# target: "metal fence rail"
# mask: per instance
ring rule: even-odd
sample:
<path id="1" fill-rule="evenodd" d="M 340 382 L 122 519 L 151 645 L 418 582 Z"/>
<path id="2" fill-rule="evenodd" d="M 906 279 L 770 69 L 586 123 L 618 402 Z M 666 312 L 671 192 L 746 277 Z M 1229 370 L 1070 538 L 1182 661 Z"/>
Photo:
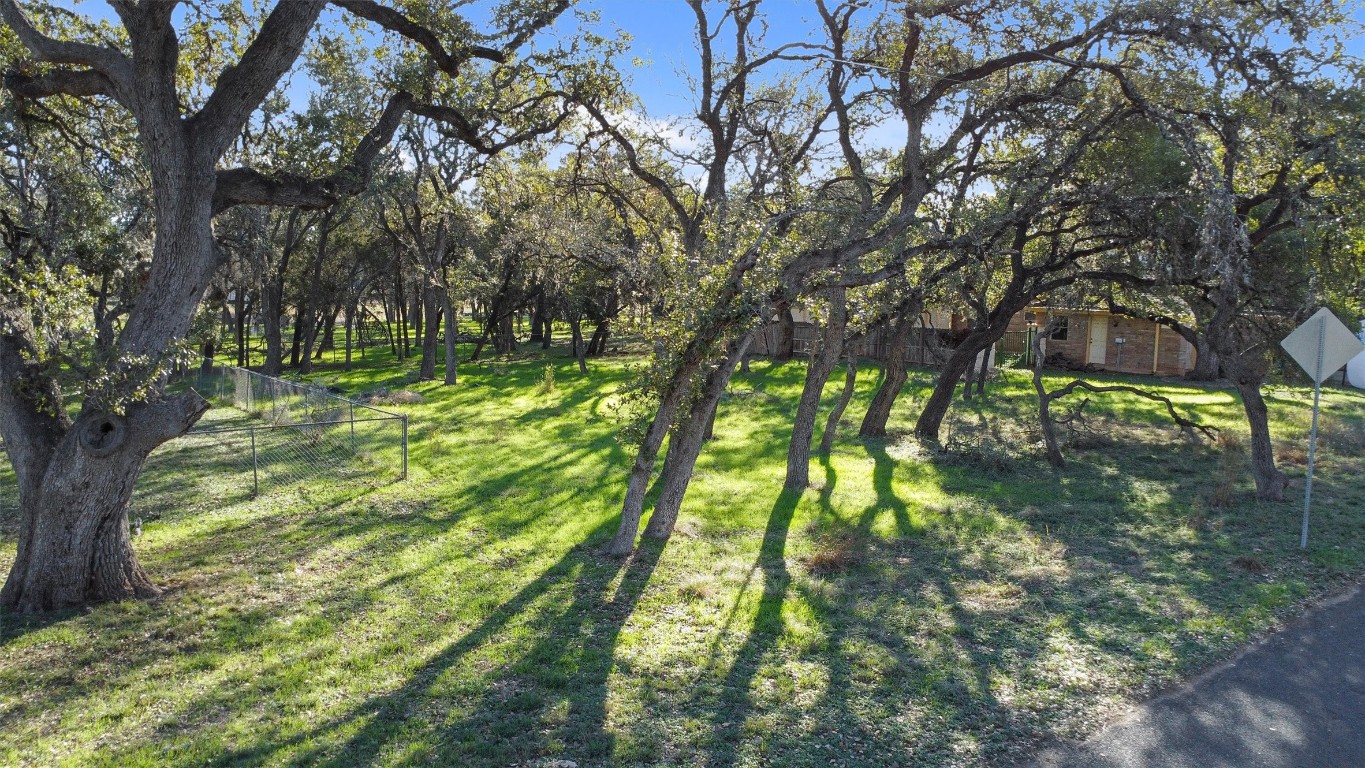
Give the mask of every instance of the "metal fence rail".
<path id="1" fill-rule="evenodd" d="M 191 386 L 215 406 L 193 430 L 153 452 L 138 486 L 139 496 L 151 497 L 173 491 L 171 485 L 191 481 L 222 487 L 226 481 L 255 495 L 265 488 L 278 488 L 324 477 L 328 482 L 373 484 L 406 479 L 408 456 L 408 418 L 363 401 L 347 398 L 323 387 L 271 377 L 234 366 L 220 365 L 201 369 L 175 386 Z"/>

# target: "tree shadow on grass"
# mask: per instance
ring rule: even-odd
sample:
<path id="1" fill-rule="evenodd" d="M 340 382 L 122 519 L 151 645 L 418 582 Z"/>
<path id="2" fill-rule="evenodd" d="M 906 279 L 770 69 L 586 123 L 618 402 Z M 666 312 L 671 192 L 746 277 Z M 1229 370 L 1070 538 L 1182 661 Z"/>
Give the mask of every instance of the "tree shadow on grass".
<path id="1" fill-rule="evenodd" d="M 802 494 L 796 491 L 782 491 L 771 512 L 754 569 L 763 572 L 763 587 L 757 610 L 744 642 L 738 651 L 713 701 L 694 701 L 694 706 L 700 705 L 711 710 L 711 729 L 705 763 L 712 766 L 727 766 L 735 763 L 737 746 L 752 738 L 771 738 L 776 734 L 745 734 L 742 727 L 755 705 L 754 693 L 751 688 L 757 674 L 784 631 L 783 607 L 791 581 L 785 554 L 791 523 Z"/>
<path id="2" fill-rule="evenodd" d="M 223 757 L 223 764 L 283 761 L 332 766 L 371 765 L 403 754 L 405 762 L 431 760 L 450 765 L 506 765 L 545 756 L 570 756 L 575 759 L 602 760 L 612 754 L 615 737 L 606 730 L 608 684 L 619 636 L 646 588 L 664 547 L 647 541 L 626 561 L 599 557 L 592 551 L 615 523 L 609 520 L 465 635 L 420 664 L 400 687 L 371 697 L 318 728 L 281 739 L 268 739 Z M 534 638 L 524 646 L 508 640 L 528 633 Z"/>

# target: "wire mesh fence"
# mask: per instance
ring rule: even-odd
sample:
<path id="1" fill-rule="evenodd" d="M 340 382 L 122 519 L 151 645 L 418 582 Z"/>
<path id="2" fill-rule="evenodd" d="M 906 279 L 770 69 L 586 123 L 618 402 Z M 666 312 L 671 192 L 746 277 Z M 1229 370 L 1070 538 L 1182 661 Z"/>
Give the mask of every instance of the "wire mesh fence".
<path id="1" fill-rule="evenodd" d="M 7 525 L 17 520 L 18 504 L 18 494 L 17 481 L 12 472 L 4 442 L 0 440 L 0 533 L 3 533 Z"/>
<path id="2" fill-rule="evenodd" d="M 205 367 L 175 386 L 191 386 L 215 406 L 193 430 L 159 448 L 147 461 L 134 503 L 157 498 L 193 483 L 211 488 L 217 498 L 234 489 L 254 494 L 314 480 L 326 480 L 329 487 L 354 483 L 374 485 L 404 479 L 407 474 L 407 418 L 369 403 L 341 396 L 325 388 L 268 376 L 232 366 Z"/>

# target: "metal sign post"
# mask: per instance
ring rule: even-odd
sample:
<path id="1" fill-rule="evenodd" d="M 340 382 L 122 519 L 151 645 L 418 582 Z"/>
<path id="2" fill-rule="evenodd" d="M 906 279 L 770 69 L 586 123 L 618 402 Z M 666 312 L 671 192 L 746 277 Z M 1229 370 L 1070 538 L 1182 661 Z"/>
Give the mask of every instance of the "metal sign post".
<path id="1" fill-rule="evenodd" d="M 1309 374 L 1314 383 L 1314 395 L 1309 445 L 1304 507 L 1301 529 L 1300 548 L 1307 549 L 1308 532 L 1320 405 L 1321 383 L 1326 377 L 1340 368 L 1362 351 L 1365 347 L 1328 309 L 1322 308 L 1297 329 L 1280 342 L 1285 351 Z"/>

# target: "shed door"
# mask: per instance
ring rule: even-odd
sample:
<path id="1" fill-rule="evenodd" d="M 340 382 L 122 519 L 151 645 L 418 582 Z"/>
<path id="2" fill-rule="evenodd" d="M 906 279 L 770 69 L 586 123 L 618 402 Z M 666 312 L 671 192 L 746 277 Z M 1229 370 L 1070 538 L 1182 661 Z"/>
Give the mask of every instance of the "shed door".
<path id="1" fill-rule="evenodd" d="M 1101 317 L 1091 317 L 1089 324 L 1089 344 L 1087 362 L 1096 365 L 1104 365 L 1106 361 L 1108 321 Z"/>

